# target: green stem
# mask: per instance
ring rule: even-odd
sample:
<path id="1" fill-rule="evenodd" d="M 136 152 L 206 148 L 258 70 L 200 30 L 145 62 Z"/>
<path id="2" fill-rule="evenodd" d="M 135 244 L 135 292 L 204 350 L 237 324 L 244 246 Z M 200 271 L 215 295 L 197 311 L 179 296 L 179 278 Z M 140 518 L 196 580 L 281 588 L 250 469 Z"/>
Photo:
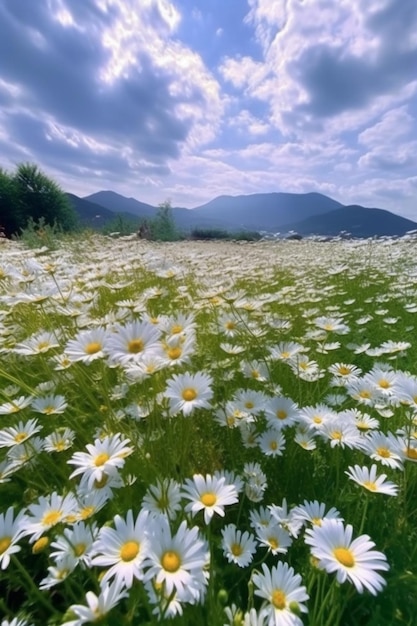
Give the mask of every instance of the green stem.
<path id="1" fill-rule="evenodd" d="M 51 612 L 55 614 L 55 609 L 42 593 L 32 579 L 24 567 L 14 555 L 12 555 L 11 559 L 13 563 L 19 571 L 23 578 L 27 586 L 34 595 L 39 603 L 46 609 Z"/>

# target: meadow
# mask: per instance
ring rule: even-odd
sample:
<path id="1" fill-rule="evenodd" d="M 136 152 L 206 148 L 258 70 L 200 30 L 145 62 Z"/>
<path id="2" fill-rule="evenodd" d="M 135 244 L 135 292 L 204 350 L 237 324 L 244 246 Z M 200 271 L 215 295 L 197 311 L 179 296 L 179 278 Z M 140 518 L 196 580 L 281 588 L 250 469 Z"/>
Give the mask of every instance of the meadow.
<path id="1" fill-rule="evenodd" d="M 21 242 L 0 241 L 0 613 L 2 626 L 78 626 L 82 624 L 206 626 L 413 626 L 417 613 L 417 364 L 416 353 L 417 263 L 415 238 L 353 241 L 207 242 L 151 243 L 128 237 L 116 239 L 96 235 L 62 242 L 58 249 L 28 248 Z"/>

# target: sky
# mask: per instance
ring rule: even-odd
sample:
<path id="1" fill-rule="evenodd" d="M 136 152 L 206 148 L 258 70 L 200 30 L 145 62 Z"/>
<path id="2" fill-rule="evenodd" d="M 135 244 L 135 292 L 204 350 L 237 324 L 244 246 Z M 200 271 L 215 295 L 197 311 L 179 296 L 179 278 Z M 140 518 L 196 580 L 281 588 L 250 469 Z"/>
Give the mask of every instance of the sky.
<path id="1" fill-rule="evenodd" d="M 10 172 L 21 162 L 34 162 L 66 191 L 85 196 L 101 190 L 110 190 L 155 206 L 169 198 L 173 206 L 195 207 L 221 194 L 234 195 L 273 192 L 307 193 L 315 190 L 343 203 L 381 208 L 417 220 L 417 1 L 409 0 L 0 0 L 0 166 Z"/>

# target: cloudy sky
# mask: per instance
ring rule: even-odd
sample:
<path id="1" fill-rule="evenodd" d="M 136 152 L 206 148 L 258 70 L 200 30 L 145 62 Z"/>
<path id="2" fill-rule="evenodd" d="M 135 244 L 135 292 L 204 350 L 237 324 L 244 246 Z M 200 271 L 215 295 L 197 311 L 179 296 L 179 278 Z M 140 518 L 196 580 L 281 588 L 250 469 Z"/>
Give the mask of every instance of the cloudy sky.
<path id="1" fill-rule="evenodd" d="M 196 206 L 221 194 L 235 195 L 274 191 L 301 192 L 318 191 L 346 204 L 354 203 L 387 209 L 417 220 L 417 0 L 0 0 L 0 166 L 11 171 L 19 161 L 34 162 L 66 190 L 82 196 L 107 188 L 155 205 L 169 198 L 175 206 Z"/>

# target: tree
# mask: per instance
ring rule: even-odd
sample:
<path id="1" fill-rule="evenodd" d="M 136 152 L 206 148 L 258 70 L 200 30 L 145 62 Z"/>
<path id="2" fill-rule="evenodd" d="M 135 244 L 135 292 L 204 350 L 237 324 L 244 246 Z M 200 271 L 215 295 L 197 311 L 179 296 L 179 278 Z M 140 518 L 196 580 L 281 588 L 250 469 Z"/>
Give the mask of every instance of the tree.
<path id="1" fill-rule="evenodd" d="M 18 192 L 12 176 L 0 167 L 0 224 L 4 229 L 6 236 L 10 237 L 13 233 L 18 232 L 22 221 L 21 209 L 18 199 Z"/>
<path id="2" fill-rule="evenodd" d="M 151 221 L 151 233 L 152 239 L 163 241 L 173 241 L 178 240 L 179 236 L 172 212 L 171 204 L 170 200 L 166 200 L 158 205 L 158 209 L 156 217 Z"/>
<path id="3" fill-rule="evenodd" d="M 17 170 L 13 178 L 17 189 L 20 208 L 23 215 L 24 227 L 30 218 L 36 222 L 43 218 L 45 223 L 51 226 L 56 225 L 64 231 L 69 231 L 75 229 L 78 221 L 76 213 L 66 195 L 56 183 L 45 175 L 35 164 L 27 163 L 18 164 Z"/>

